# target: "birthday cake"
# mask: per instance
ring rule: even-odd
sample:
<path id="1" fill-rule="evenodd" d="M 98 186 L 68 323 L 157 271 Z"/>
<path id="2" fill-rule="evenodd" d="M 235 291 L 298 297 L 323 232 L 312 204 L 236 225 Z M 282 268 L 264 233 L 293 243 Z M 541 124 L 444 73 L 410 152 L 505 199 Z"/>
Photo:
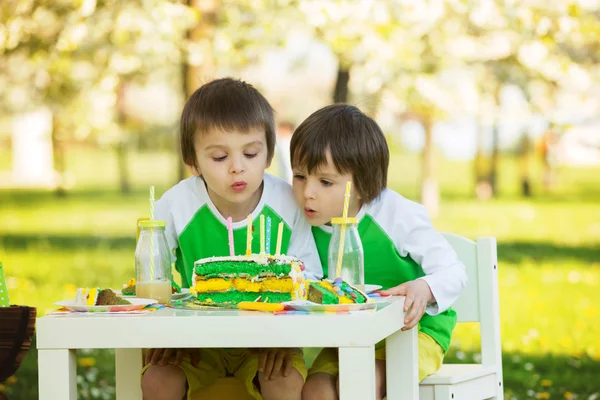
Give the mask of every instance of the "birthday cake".
<path id="1" fill-rule="evenodd" d="M 309 282 L 308 289 L 307 300 L 319 304 L 363 304 L 371 301 L 366 294 L 345 282 L 341 278 L 337 278 L 333 281 L 327 280 Z"/>
<path id="2" fill-rule="evenodd" d="M 110 289 L 86 288 L 79 288 L 77 291 L 75 305 L 88 306 L 120 305 L 132 304 L 130 302 L 118 296 Z"/>
<path id="3" fill-rule="evenodd" d="M 240 302 L 257 301 L 272 303 L 278 303 L 305 298 L 306 292 L 304 266 L 302 261 L 294 257 L 282 255 L 276 256 L 265 254 L 253 254 L 249 256 L 237 256 L 215 257 L 201 259 L 195 262 L 193 278 L 193 292 L 200 303 L 236 304 Z"/>

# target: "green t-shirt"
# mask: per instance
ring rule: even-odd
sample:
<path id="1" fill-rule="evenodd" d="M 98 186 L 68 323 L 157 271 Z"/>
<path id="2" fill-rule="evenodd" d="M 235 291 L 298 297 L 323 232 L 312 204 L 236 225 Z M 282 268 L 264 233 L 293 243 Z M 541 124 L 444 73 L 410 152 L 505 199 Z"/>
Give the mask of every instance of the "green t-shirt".
<path id="1" fill-rule="evenodd" d="M 456 312 L 449 307 L 458 297 L 466 285 L 466 273 L 464 265 L 459 261 L 457 255 L 441 234 L 434 229 L 424 208 L 419 204 L 408 200 L 387 188 L 376 200 L 362 207 L 357 216 L 359 233 L 364 251 L 365 275 L 365 283 L 382 285 L 384 289 L 396 286 L 402 283 L 420 278 L 427 281 L 436 300 L 435 304 L 430 305 L 420 321 L 420 330 L 434 338 L 446 352 L 449 348 L 452 331 L 456 323 Z M 325 277 L 328 269 L 328 252 L 331 236 L 332 228 L 328 226 L 312 227 Z"/>
<path id="2" fill-rule="evenodd" d="M 155 219 L 166 221 L 166 235 L 169 246 L 174 255 L 175 267 L 182 277 L 182 287 L 191 287 L 194 262 L 203 258 L 229 255 L 228 234 L 225 217 L 220 214 L 210 199 L 204 182 L 201 177 L 194 176 L 182 181 L 167 191 L 155 204 Z M 252 213 L 253 222 L 252 251 L 257 255 L 260 251 L 260 214 L 271 218 L 271 232 L 265 241 L 270 241 L 270 254 L 275 253 L 279 222 L 283 222 L 281 253 L 297 257 L 304 262 L 308 279 L 319 279 L 323 273 L 310 227 L 297 207 L 290 184 L 265 173 L 263 192 L 258 205 Z M 233 223 L 234 249 L 236 255 L 245 254 L 247 241 L 247 220 Z"/>

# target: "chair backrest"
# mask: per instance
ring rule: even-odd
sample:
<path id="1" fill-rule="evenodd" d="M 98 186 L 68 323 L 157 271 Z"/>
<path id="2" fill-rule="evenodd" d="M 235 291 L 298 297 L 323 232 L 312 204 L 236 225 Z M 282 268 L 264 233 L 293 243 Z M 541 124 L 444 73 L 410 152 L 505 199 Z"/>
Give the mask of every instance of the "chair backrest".
<path id="1" fill-rule="evenodd" d="M 480 322 L 482 364 L 497 365 L 501 369 L 501 353 L 498 284 L 498 277 L 497 249 L 495 238 L 479 238 L 476 242 L 460 236 L 446 233 L 444 236 L 465 266 L 468 278 L 467 286 L 459 298 L 452 307 L 457 313 L 458 322 Z"/>

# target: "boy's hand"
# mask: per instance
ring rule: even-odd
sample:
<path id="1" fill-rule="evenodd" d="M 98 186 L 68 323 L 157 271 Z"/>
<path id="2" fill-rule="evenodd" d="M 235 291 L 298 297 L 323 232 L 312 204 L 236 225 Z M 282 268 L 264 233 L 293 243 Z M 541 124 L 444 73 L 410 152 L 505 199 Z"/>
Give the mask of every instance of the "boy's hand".
<path id="1" fill-rule="evenodd" d="M 146 364 L 150 363 L 153 365 L 159 364 L 160 365 L 166 365 L 171 362 L 175 365 L 179 365 L 183 359 L 185 354 L 190 354 L 191 358 L 191 362 L 193 366 L 198 367 L 200 358 L 199 349 L 180 349 L 168 348 L 166 349 L 148 349 L 146 353 L 145 362 Z"/>
<path id="2" fill-rule="evenodd" d="M 262 349 L 258 350 L 258 371 L 264 374 L 265 379 L 269 380 L 273 380 L 277 378 L 281 375 L 287 377 L 290 373 L 293 367 L 292 360 L 292 356 L 293 352 L 292 349 L 285 349 L 272 348 L 268 349 Z"/>
<path id="3" fill-rule="evenodd" d="M 405 296 L 404 311 L 405 313 L 410 307 L 410 311 L 406 316 L 404 320 L 405 326 L 401 329 L 404 331 L 411 329 L 418 323 L 425 311 L 428 303 L 434 301 L 435 299 L 427 282 L 422 279 L 416 279 L 418 280 L 409 281 L 395 287 L 379 292 L 383 295 Z"/>

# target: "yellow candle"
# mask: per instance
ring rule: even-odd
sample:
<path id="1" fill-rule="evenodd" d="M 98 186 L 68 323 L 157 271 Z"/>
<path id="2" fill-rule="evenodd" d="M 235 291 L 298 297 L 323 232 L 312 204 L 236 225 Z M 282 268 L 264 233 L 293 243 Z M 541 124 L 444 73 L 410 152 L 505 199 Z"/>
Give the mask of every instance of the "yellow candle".
<path id="1" fill-rule="evenodd" d="M 260 250 L 261 254 L 265 254 L 265 217 L 261 213 L 260 218 Z"/>
<path id="2" fill-rule="evenodd" d="M 276 246 L 276 251 L 275 255 L 278 256 L 281 254 L 282 237 L 283 231 L 283 221 L 279 223 L 278 228 L 278 232 Z"/>
<path id="3" fill-rule="evenodd" d="M 248 215 L 247 230 L 247 241 L 246 256 L 250 256 L 252 253 L 252 214 Z"/>

